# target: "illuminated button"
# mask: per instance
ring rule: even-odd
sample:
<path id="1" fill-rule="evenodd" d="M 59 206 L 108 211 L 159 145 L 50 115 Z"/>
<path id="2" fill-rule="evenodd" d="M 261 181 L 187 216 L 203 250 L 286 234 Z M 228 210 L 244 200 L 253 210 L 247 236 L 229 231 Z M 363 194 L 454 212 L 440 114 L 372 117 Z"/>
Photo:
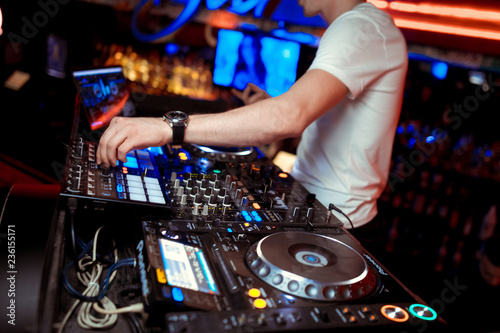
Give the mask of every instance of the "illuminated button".
<path id="1" fill-rule="evenodd" d="M 261 206 L 257 203 L 253 203 L 252 205 L 255 209 L 260 210 L 261 208 Z"/>
<path id="2" fill-rule="evenodd" d="M 138 182 L 142 183 L 141 177 L 140 176 L 127 174 L 126 177 L 127 181 Z"/>
<path id="3" fill-rule="evenodd" d="M 250 222 L 252 221 L 252 217 L 250 215 L 247 211 L 242 211 L 241 213 L 243 217 L 246 220 L 244 221 Z"/>
<path id="4" fill-rule="evenodd" d="M 350 314 L 352 312 L 350 308 L 346 307 L 345 307 L 340 311 L 344 314 Z"/>
<path id="5" fill-rule="evenodd" d="M 157 190 L 153 190 L 148 187 L 146 187 L 149 195 L 152 196 L 156 196 L 163 197 L 163 195 L 162 191 Z"/>
<path id="6" fill-rule="evenodd" d="M 164 270 L 160 268 L 157 268 L 156 270 L 157 278 L 158 282 L 163 284 L 167 283 L 167 279 L 166 274 Z"/>
<path id="7" fill-rule="evenodd" d="M 281 178 L 285 178 L 283 179 L 288 178 L 288 174 L 284 173 L 279 173 L 279 175 L 277 175 Z"/>
<path id="8" fill-rule="evenodd" d="M 176 287 L 175 287 L 173 288 L 172 289 L 172 297 L 175 301 L 182 302 L 184 299 L 184 297 L 181 289 Z"/>
<path id="9" fill-rule="evenodd" d="M 252 211 L 251 214 L 253 218 L 256 222 L 261 222 L 262 220 L 262 219 L 257 211 Z"/>
<path id="10" fill-rule="evenodd" d="M 409 319 L 409 315 L 405 310 L 400 307 L 393 305 L 386 305 L 381 308 L 381 312 L 383 316 L 390 320 L 397 322 L 404 322 L 408 320 Z"/>
<path id="11" fill-rule="evenodd" d="M 253 297 L 251 298 L 256 298 L 261 296 L 261 292 L 260 290 L 256 288 L 253 288 L 248 291 L 248 296 Z"/>
<path id="12" fill-rule="evenodd" d="M 266 300 L 259 298 L 258 298 L 254 300 L 253 305 L 254 307 L 259 309 L 263 309 L 267 307 L 267 303 Z"/>
<path id="13" fill-rule="evenodd" d="M 144 194 L 130 193 L 130 195 L 129 195 L 131 200 L 138 201 L 147 202 L 147 199 L 145 195 Z"/>
<path id="14" fill-rule="evenodd" d="M 159 197 L 161 196 L 154 196 L 150 195 L 149 198 L 149 200 L 151 203 L 164 204 L 166 203 L 164 198 L 162 197 L 164 196 Z"/>
<path id="15" fill-rule="evenodd" d="M 147 183 L 146 182 L 145 186 L 148 190 L 148 191 L 152 190 L 161 192 L 161 188 L 160 185 Z"/>
<path id="16" fill-rule="evenodd" d="M 158 179 L 151 177 L 144 177 L 144 182 L 147 184 L 152 184 L 159 185 L 159 183 Z"/>
<path id="17" fill-rule="evenodd" d="M 124 174 L 128 174 L 128 168 L 126 167 L 122 167 L 122 173 Z"/>
<path id="18" fill-rule="evenodd" d="M 409 310 L 411 314 L 420 319 L 431 321 L 431 320 L 435 320 L 437 317 L 437 313 L 431 308 L 427 306 L 420 304 L 414 304 L 410 306 Z"/>
<path id="19" fill-rule="evenodd" d="M 145 193 L 143 188 L 141 187 L 129 187 L 128 191 L 131 193 L 140 194 L 144 195 Z"/>

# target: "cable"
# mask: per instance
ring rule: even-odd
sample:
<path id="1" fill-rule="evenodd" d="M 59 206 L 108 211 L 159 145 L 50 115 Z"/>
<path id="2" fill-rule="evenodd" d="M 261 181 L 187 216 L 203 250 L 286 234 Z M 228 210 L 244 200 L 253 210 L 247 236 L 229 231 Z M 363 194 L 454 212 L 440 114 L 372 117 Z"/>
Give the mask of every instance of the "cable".
<path id="1" fill-rule="evenodd" d="M 354 229 L 353 223 L 352 222 L 348 216 L 340 209 L 337 207 L 332 203 L 330 203 L 328 209 L 331 213 L 332 210 L 334 210 L 340 213 L 348 220 L 350 224 L 352 229 Z"/>
<path id="2" fill-rule="evenodd" d="M 73 288 L 69 282 L 66 275 L 69 268 L 75 264 L 73 262 L 65 267 L 63 273 L 63 285 L 70 295 L 77 298 L 66 315 L 58 328 L 58 332 L 62 332 L 67 322 L 80 303 L 82 304 L 77 317 L 77 321 L 80 326 L 85 329 L 102 329 L 107 328 L 115 324 L 119 313 L 132 312 L 142 312 L 143 308 L 137 304 L 127 307 L 117 309 L 115 305 L 106 295 L 109 285 L 116 275 L 118 268 L 125 266 L 135 266 L 135 258 L 130 258 L 118 260 L 118 255 L 114 240 L 112 240 L 113 246 L 113 263 L 109 268 L 106 276 L 101 284 L 98 284 L 104 270 L 104 264 L 100 261 L 106 261 L 105 256 L 99 257 L 97 254 L 97 242 L 102 226 L 96 232 L 92 241 L 85 245 L 83 253 L 78 257 L 76 274 L 78 279 L 86 288 L 81 294 Z M 92 312 L 95 303 L 96 305 L 95 311 L 105 316 L 97 318 Z M 92 246 L 91 256 L 86 252 L 90 252 L 90 246 Z M 100 302 L 101 307 L 96 304 Z"/>

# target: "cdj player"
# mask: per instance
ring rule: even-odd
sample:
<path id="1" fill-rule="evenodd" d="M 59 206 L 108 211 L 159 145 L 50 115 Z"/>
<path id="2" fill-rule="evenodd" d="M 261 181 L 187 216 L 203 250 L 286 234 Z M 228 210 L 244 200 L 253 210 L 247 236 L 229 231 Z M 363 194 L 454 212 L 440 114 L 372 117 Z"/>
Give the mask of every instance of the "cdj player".
<path id="1" fill-rule="evenodd" d="M 96 142 L 86 141 L 81 135 L 74 135 L 70 143 L 61 195 L 87 203 L 108 204 L 107 209 L 131 210 L 140 215 L 139 206 L 149 211 L 137 219 L 142 232 L 134 246 L 144 308 L 145 327 L 151 332 L 264 332 L 329 330 L 346 331 L 423 332 L 446 326 L 436 312 L 400 282 L 352 236 L 339 220 L 299 183 L 276 166 L 257 148 L 235 148 L 186 145 L 177 150 L 167 146 L 131 151 L 126 162 L 118 162 L 117 166 L 105 169 L 96 165 Z"/>

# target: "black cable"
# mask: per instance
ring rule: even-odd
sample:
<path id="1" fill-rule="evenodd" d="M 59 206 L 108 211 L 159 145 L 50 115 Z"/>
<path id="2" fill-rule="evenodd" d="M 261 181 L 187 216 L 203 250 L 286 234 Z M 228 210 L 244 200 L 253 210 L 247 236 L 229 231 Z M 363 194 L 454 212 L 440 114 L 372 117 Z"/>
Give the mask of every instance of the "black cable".
<path id="1" fill-rule="evenodd" d="M 74 223 L 74 217 L 77 207 L 77 202 L 76 198 L 70 198 L 68 199 L 68 203 L 67 205 L 69 210 L 70 216 L 70 234 L 72 249 L 72 257 L 76 262 L 77 258 L 76 239 Z"/>
<path id="2" fill-rule="evenodd" d="M 344 216 L 349 222 L 351 226 L 352 229 L 354 229 L 354 227 L 352 221 L 350 219 L 342 210 L 337 207 L 332 203 L 330 203 L 328 208 L 330 212 L 331 211 L 334 210 L 338 212 Z"/>

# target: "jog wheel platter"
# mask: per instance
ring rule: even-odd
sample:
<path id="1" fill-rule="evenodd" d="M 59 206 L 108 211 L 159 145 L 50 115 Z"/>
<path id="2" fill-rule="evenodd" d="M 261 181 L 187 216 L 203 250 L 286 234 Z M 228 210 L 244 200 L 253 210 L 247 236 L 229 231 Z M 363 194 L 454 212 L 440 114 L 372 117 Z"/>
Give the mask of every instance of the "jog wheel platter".
<path id="1" fill-rule="evenodd" d="M 252 147 L 233 147 L 211 146 L 205 146 L 194 144 L 185 145 L 185 149 L 189 152 L 195 156 L 199 158 L 208 158 L 213 159 L 220 162 L 246 162 L 255 160 L 258 154 L 256 150 Z"/>
<path id="2" fill-rule="evenodd" d="M 259 278 L 271 286 L 288 294 L 316 301 L 349 301 L 361 298 L 373 292 L 377 283 L 377 277 L 375 273 L 362 256 L 353 248 L 338 240 L 322 235 L 300 232 L 286 232 L 272 234 L 253 244 L 246 253 L 246 262 L 253 273 Z"/>

